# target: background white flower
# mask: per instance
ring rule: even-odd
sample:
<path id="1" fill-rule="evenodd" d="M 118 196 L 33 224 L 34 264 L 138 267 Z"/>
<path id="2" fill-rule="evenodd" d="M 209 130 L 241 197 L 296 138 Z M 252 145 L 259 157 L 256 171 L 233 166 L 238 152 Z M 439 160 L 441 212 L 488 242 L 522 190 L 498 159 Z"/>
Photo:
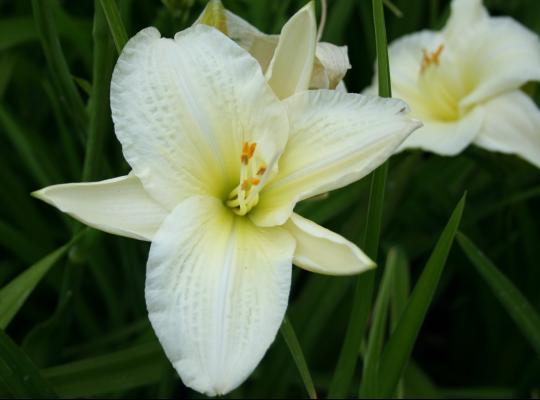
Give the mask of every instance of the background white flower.
<path id="1" fill-rule="evenodd" d="M 126 44 L 115 67 L 111 85 L 111 106 L 116 134 L 133 172 L 127 176 L 94 183 L 80 183 L 51 186 L 36 192 L 36 196 L 91 226 L 112 233 L 151 241 L 145 292 L 150 321 L 166 353 L 186 385 L 209 395 L 228 393 L 244 381 L 255 368 L 274 339 L 288 304 L 292 263 L 315 272 L 341 275 L 361 272 L 375 266 L 352 242 L 292 212 L 296 202 L 342 186 L 361 178 L 385 161 L 419 123 L 406 117 L 407 107 L 402 101 L 325 90 L 300 92 L 281 102 L 268 85 L 255 58 L 216 29 L 198 25 L 177 34 L 174 39 L 163 39 L 154 27 L 140 32 Z"/>
<path id="2" fill-rule="evenodd" d="M 413 115 L 424 122 L 424 126 L 408 138 L 399 149 L 418 148 L 444 155 L 455 155 L 472 143 L 487 149 L 507 153 L 514 153 L 540 167 L 540 112 L 531 99 L 519 89 L 528 81 L 540 81 L 540 41 L 536 35 L 509 17 L 490 17 L 480 0 L 453 0 L 449 19 L 442 32 L 423 31 L 402 37 L 389 46 L 389 52 L 393 95 L 410 103 Z"/>

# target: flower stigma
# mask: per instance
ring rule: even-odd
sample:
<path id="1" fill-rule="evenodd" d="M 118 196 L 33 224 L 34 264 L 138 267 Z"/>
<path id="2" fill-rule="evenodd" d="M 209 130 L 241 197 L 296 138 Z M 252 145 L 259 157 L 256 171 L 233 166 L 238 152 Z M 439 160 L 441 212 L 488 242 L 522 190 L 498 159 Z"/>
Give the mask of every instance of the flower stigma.
<path id="1" fill-rule="evenodd" d="M 258 162 L 255 152 L 257 145 L 256 143 L 243 142 L 240 159 L 240 183 L 232 190 L 227 199 L 226 203 L 237 215 L 244 216 L 254 207 L 258 204 L 259 196 L 257 188 L 261 183 L 262 178 L 266 171 L 266 167 L 263 162 Z"/>

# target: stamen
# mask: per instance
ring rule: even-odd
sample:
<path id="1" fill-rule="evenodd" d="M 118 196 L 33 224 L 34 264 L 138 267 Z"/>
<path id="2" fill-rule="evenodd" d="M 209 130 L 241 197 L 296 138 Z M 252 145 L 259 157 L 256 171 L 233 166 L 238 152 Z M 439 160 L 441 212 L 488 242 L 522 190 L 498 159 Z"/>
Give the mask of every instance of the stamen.
<path id="1" fill-rule="evenodd" d="M 436 64 L 434 65 L 439 65 L 441 55 L 444 49 L 444 44 L 440 44 L 437 49 L 433 52 L 429 53 L 426 49 L 422 49 L 423 56 L 422 58 L 421 69 L 421 73 L 422 73 L 431 65 Z"/>
<path id="2" fill-rule="evenodd" d="M 256 142 L 244 142 L 241 149 L 240 184 L 232 190 L 227 199 L 226 204 L 233 209 L 236 214 L 241 215 L 247 214 L 254 206 L 258 204 L 259 198 L 259 189 L 254 188 L 261 184 L 263 176 L 267 169 L 265 165 L 258 164 L 255 154 L 257 146 Z"/>

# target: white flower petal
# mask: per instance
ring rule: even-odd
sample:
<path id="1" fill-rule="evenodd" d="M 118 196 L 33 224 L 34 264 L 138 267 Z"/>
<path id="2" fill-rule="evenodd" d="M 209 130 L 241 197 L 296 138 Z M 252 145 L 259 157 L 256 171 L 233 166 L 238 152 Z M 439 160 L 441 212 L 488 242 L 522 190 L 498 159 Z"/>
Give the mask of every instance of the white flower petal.
<path id="1" fill-rule="evenodd" d="M 351 68 L 348 57 L 347 50 L 347 46 L 336 46 L 331 43 L 318 43 L 316 50 L 315 62 L 310 83 L 310 88 L 321 89 L 335 89 L 345 76 L 347 70 Z"/>
<path id="2" fill-rule="evenodd" d="M 423 50 L 431 51 L 437 49 L 438 46 L 443 43 L 443 37 L 438 33 L 427 30 L 404 36 L 389 45 L 389 57 L 393 97 L 403 99 L 408 103 L 411 108 L 412 115 L 416 117 L 423 117 L 430 114 L 430 101 L 426 99 L 426 93 L 421 90 L 419 83 Z M 377 84 L 378 80 L 377 73 L 375 73 L 372 85 L 364 93 L 377 95 Z"/>
<path id="3" fill-rule="evenodd" d="M 50 204 L 89 226 L 110 233 L 137 239 L 151 241 L 155 233 L 169 212 L 149 196 L 144 189 L 139 179 L 133 175 L 128 175 L 99 182 L 83 183 L 73 183 L 50 186 L 32 193 L 33 196 Z"/>
<path id="4" fill-rule="evenodd" d="M 270 35 L 263 33 L 243 19 L 231 12 L 227 10 L 225 12 L 227 19 L 228 36 L 251 54 L 259 63 L 264 74 L 266 72 L 271 61 L 275 50 L 278 44 L 279 39 L 279 35 Z"/>
<path id="5" fill-rule="evenodd" d="M 281 225 L 288 219 L 296 202 L 346 185 L 363 177 L 385 161 L 408 135 L 422 124 L 407 117 L 408 107 L 404 102 L 396 99 L 386 99 L 327 90 L 301 92 L 286 100 L 291 126 L 289 143 L 279 162 L 279 172 L 275 178 L 268 183 L 261 193 L 260 202 L 250 215 L 255 222 L 262 226 Z"/>
<path id="6" fill-rule="evenodd" d="M 244 141 L 257 142 L 257 156 L 268 164 L 280 154 L 287 140 L 288 124 L 285 110 L 266 83 L 256 60 L 240 47 L 217 30 L 204 25 L 198 25 L 178 33 L 174 40 L 162 38 L 156 29 L 148 28 L 135 35 L 124 48 L 115 68 L 111 85 L 111 105 L 116 134 L 122 144 L 125 157 L 150 194 L 171 208 L 184 198 L 199 194 L 225 198 L 238 183 L 241 147 Z"/>
<path id="7" fill-rule="evenodd" d="M 258 364 L 274 339 L 282 321 L 287 306 L 291 280 L 291 266 L 295 242 L 287 231 L 279 227 L 262 229 L 256 227 L 246 218 L 237 217 L 218 200 L 207 197 L 194 197 L 181 202 L 165 221 L 152 242 L 147 268 L 146 299 L 151 323 L 168 357 L 187 386 L 209 395 L 224 394 L 234 389 L 244 381 Z"/>
<path id="8" fill-rule="evenodd" d="M 445 122 L 434 120 L 423 120 L 424 126 L 417 130 L 405 140 L 399 148 L 397 152 L 411 148 L 418 148 L 439 154 L 448 156 L 458 154 L 468 146 L 474 139 L 480 131 L 484 117 L 484 113 L 482 109 L 478 107 L 457 120 Z"/>
<path id="9" fill-rule="evenodd" d="M 465 108 L 478 103 L 509 90 L 516 89 L 528 81 L 540 80 L 540 41 L 537 35 L 509 17 L 490 18 L 485 29 L 479 28 L 470 34 L 463 37 L 457 47 L 467 75 L 466 79 L 471 82 L 474 88 L 461 102 L 461 107 Z"/>
<path id="10" fill-rule="evenodd" d="M 375 267 L 375 263 L 371 260 L 354 244 L 343 237 L 297 214 L 293 213 L 288 221 L 284 226 L 293 236 L 296 240 L 296 248 L 293 261 L 295 265 L 304 269 L 317 273 L 331 275 L 349 275 L 359 273 Z"/>
<path id="11" fill-rule="evenodd" d="M 475 141 L 477 145 L 492 151 L 516 154 L 540 168 L 540 111 L 530 97 L 521 91 L 517 90 L 495 98 L 483 105 L 486 115 L 482 129 Z"/>
<path id="12" fill-rule="evenodd" d="M 486 24 L 489 18 L 487 11 L 483 5 L 481 0 L 453 0 L 451 4 L 451 11 L 450 16 L 443 31 L 445 36 L 448 38 L 452 38 L 462 36 L 467 31 Z"/>
<path id="13" fill-rule="evenodd" d="M 292 16 L 283 27 L 279 37 L 279 41 L 266 75 L 269 84 L 280 99 L 284 99 L 298 92 L 308 90 L 315 58 L 315 52 L 317 41 L 317 31 L 313 1 L 309 3 Z"/>

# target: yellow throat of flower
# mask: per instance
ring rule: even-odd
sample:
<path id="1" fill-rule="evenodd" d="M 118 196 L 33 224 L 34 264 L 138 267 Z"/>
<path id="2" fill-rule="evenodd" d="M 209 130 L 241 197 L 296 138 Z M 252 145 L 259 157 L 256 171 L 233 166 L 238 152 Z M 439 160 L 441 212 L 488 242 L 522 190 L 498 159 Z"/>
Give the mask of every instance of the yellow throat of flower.
<path id="1" fill-rule="evenodd" d="M 266 171 L 266 167 L 263 163 L 258 161 L 255 155 L 257 144 L 255 143 L 244 142 L 242 146 L 240 160 L 240 184 L 234 188 L 229 195 L 226 204 L 238 215 L 242 216 L 247 214 L 252 208 L 256 206 L 259 200 L 259 186 Z"/>

